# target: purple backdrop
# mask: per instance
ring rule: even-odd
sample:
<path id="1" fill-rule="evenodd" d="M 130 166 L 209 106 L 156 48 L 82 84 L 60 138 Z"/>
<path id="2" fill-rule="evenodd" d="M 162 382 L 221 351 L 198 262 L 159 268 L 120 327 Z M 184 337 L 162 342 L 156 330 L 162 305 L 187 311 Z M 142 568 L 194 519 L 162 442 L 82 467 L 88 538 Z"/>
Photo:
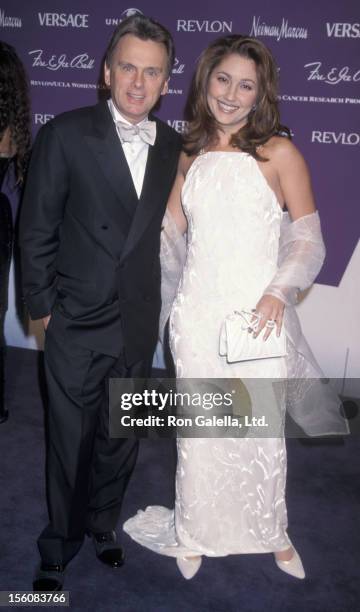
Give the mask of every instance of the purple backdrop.
<path id="1" fill-rule="evenodd" d="M 303 0 L 302 4 L 279 0 L 269 3 L 265 0 L 256 0 L 242 4 L 227 0 L 220 2 L 200 0 L 166 4 L 161 0 L 146 3 L 137 0 L 135 8 L 115 0 L 92 1 L 86 0 L 66 0 L 50 3 L 44 0 L 0 0 L 0 38 L 15 46 L 28 71 L 31 82 L 33 133 L 51 117 L 65 110 L 94 103 L 99 95 L 97 84 L 102 67 L 102 56 L 115 25 L 128 14 L 137 10 L 154 17 L 166 25 L 174 35 L 177 53 L 177 61 L 170 83 L 170 93 L 163 101 L 158 115 L 181 132 L 183 128 L 183 109 L 195 61 L 201 51 L 214 38 L 227 33 L 249 33 L 258 37 L 271 48 L 280 68 L 282 121 L 294 132 L 294 141 L 304 154 L 311 169 L 317 203 L 320 210 L 328 254 L 319 282 L 325 284 L 338 285 L 359 239 L 360 213 L 358 204 L 359 118 L 360 55 L 359 51 L 360 21 L 358 0 Z"/>

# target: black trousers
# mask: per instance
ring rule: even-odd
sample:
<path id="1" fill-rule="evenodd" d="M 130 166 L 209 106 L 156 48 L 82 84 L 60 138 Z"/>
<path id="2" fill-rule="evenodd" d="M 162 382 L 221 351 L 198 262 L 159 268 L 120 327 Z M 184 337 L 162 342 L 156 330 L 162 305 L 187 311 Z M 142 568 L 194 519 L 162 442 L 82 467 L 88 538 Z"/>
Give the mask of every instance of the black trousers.
<path id="1" fill-rule="evenodd" d="M 138 450 L 138 441 L 134 439 L 110 439 L 108 435 L 108 377 L 148 378 L 151 372 L 151 357 L 135 364 L 126 368 L 122 354 L 117 358 L 97 353 L 78 345 L 57 329 L 55 320 L 50 322 L 45 340 L 45 368 L 48 391 L 47 440 L 47 497 L 50 522 L 38 539 L 39 550 L 43 563 L 65 565 L 76 555 L 82 544 L 86 529 L 96 532 L 103 532 L 115 529 L 119 516 L 124 493 L 136 461 Z"/>

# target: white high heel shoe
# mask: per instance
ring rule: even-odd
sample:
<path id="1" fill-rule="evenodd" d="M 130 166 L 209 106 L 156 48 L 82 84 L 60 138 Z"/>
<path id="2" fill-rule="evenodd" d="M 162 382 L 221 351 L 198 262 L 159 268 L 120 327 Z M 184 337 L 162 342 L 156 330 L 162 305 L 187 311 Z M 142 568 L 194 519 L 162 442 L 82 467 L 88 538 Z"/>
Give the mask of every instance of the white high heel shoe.
<path id="1" fill-rule="evenodd" d="M 300 557 L 293 545 L 290 543 L 293 550 L 293 555 L 290 560 L 284 561 L 286 560 L 278 560 L 274 554 L 275 561 L 277 565 L 281 570 L 290 575 L 299 579 L 305 579 L 305 573 L 303 565 Z"/>
<path id="2" fill-rule="evenodd" d="M 202 561 L 202 556 L 194 556 L 192 557 L 177 557 L 176 562 L 179 569 L 184 578 L 188 580 L 194 577 L 200 568 Z"/>

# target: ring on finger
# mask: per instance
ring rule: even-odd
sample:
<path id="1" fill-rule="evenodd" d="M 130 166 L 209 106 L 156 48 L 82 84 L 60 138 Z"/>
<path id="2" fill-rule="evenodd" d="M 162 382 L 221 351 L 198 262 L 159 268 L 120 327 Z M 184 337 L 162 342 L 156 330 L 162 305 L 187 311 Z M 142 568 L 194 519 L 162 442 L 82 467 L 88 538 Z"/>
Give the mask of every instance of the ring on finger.
<path id="1" fill-rule="evenodd" d="M 265 327 L 272 328 L 274 328 L 276 325 L 276 320 L 272 319 L 268 319 L 265 325 Z"/>

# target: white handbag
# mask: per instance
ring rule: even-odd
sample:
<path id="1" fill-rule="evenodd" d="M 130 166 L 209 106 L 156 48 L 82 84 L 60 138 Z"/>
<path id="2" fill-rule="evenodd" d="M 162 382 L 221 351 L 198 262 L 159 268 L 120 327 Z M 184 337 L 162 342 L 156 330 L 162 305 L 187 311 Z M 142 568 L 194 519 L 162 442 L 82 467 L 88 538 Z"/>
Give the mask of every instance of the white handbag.
<path id="1" fill-rule="evenodd" d="M 286 334 L 282 325 L 280 336 L 276 336 L 275 329 L 264 342 L 263 338 L 266 328 L 255 339 L 249 331 L 249 328 L 256 332 L 260 320 L 260 316 L 252 312 L 241 310 L 227 316 L 224 321 L 220 333 L 220 339 L 219 352 L 221 356 L 226 356 L 227 362 L 231 363 L 236 362 L 277 357 L 282 357 L 287 354 L 286 347 Z M 255 315 L 255 321 L 251 320 Z"/>

